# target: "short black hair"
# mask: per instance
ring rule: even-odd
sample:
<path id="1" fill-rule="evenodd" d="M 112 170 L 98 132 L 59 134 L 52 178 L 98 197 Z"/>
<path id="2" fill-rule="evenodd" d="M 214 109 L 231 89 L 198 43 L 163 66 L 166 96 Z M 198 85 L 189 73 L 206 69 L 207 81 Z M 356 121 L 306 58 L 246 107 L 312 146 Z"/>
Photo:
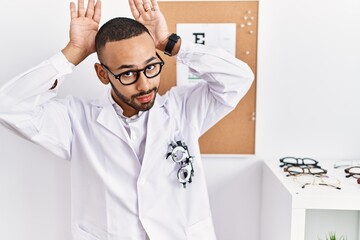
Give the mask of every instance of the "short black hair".
<path id="1" fill-rule="evenodd" d="M 95 45 L 97 54 L 100 61 L 101 61 L 101 54 L 102 48 L 104 48 L 107 42 L 111 42 L 123 40 L 138 36 L 144 33 L 148 33 L 151 37 L 149 30 L 141 23 L 133 19 L 124 17 L 118 17 L 110 20 L 103 25 L 99 30 L 96 36 L 95 41 Z"/>

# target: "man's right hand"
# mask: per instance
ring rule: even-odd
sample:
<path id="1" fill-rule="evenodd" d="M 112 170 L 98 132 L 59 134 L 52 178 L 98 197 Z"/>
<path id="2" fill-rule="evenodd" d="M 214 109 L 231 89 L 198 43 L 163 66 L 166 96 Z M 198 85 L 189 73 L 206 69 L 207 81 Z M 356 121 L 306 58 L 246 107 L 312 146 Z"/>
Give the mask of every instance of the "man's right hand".
<path id="1" fill-rule="evenodd" d="M 68 44 L 62 51 L 68 61 L 76 65 L 83 61 L 86 57 L 95 52 L 95 37 L 97 33 L 101 16 L 101 1 L 97 0 L 95 5 L 95 0 L 89 0 L 86 11 L 84 5 L 84 0 L 78 0 L 77 10 L 74 2 L 70 2 L 70 12 L 71 16 L 70 31 L 70 39 Z"/>
<path id="2" fill-rule="evenodd" d="M 164 51 L 166 44 L 167 44 L 169 35 L 171 34 L 168 29 L 167 23 L 164 17 L 156 0 L 129 0 L 129 5 L 133 16 L 136 20 L 144 25 L 150 32 L 154 40 L 157 49 Z"/>

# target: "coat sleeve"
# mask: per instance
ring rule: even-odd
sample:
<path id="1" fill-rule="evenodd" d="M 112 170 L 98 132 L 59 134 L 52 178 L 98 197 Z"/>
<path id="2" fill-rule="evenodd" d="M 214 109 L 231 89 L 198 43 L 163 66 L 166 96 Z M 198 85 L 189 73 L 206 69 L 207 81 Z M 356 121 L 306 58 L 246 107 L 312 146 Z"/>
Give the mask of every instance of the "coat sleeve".
<path id="1" fill-rule="evenodd" d="M 221 49 L 210 49 L 202 45 L 193 44 L 183 41 L 177 59 L 178 63 L 188 66 L 190 73 L 205 80 L 193 85 L 175 88 L 171 95 L 175 96 L 180 115 L 184 121 L 182 125 L 187 124 L 191 124 L 193 128 L 198 131 L 199 137 L 222 118 L 234 109 L 250 88 L 254 78 L 254 74 L 248 65 L 225 51 Z"/>
<path id="2" fill-rule="evenodd" d="M 23 73 L 3 85 L 0 89 L 0 123 L 15 133 L 24 138 L 42 146 L 59 156 L 68 159 L 70 151 L 71 131 L 71 126 L 69 117 L 67 113 L 66 100 L 57 100 L 54 98 L 57 94 L 58 87 L 63 80 L 65 75 L 71 72 L 74 66 L 68 62 L 62 53 L 58 53 L 50 59 Z"/>

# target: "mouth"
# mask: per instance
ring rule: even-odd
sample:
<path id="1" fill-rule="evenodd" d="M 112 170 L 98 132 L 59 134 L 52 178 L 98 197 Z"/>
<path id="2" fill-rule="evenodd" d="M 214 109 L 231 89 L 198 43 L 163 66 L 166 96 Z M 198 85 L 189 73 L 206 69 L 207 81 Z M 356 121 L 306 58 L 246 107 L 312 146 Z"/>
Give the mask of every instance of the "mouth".
<path id="1" fill-rule="evenodd" d="M 153 98 L 154 94 L 154 91 L 152 91 L 148 94 L 139 96 L 140 97 L 136 97 L 137 101 L 138 101 L 143 104 L 149 103 Z"/>

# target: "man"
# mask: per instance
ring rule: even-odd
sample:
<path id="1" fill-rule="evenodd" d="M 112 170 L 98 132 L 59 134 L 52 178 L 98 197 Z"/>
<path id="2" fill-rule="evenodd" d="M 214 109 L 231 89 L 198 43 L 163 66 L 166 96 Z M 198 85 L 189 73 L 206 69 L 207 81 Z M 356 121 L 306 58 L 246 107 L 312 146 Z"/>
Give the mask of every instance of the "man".
<path id="1" fill-rule="evenodd" d="M 135 20 L 124 18 L 115 18 L 106 23 L 98 30 L 101 8 L 100 1 L 89 0 L 85 10 L 83 0 L 79 0 L 77 10 L 74 3 L 70 3 L 71 21 L 69 42 L 62 52 L 13 79 L 0 89 L 0 121 L 11 130 L 40 145 L 62 158 L 71 160 L 72 230 L 74 240 L 146 240 L 182 240 L 186 239 L 207 240 L 216 239 L 213 226 L 198 141 L 202 134 L 233 109 L 251 86 L 253 74 L 247 65 L 220 49 L 209 49 L 203 46 L 188 43 L 169 33 L 165 20 L 156 1 L 144 2 L 137 0 L 128 0 Z M 73 96 L 63 99 L 56 98 L 56 93 L 67 73 L 96 50 L 100 62 L 95 64 L 96 73 L 101 82 L 110 86 L 107 98 L 87 102 Z M 160 82 L 160 73 L 164 63 L 156 51 L 164 51 L 169 55 L 176 56 L 178 61 L 189 66 L 191 72 L 205 80 L 197 85 L 174 88 L 161 97 L 157 93 Z"/>

